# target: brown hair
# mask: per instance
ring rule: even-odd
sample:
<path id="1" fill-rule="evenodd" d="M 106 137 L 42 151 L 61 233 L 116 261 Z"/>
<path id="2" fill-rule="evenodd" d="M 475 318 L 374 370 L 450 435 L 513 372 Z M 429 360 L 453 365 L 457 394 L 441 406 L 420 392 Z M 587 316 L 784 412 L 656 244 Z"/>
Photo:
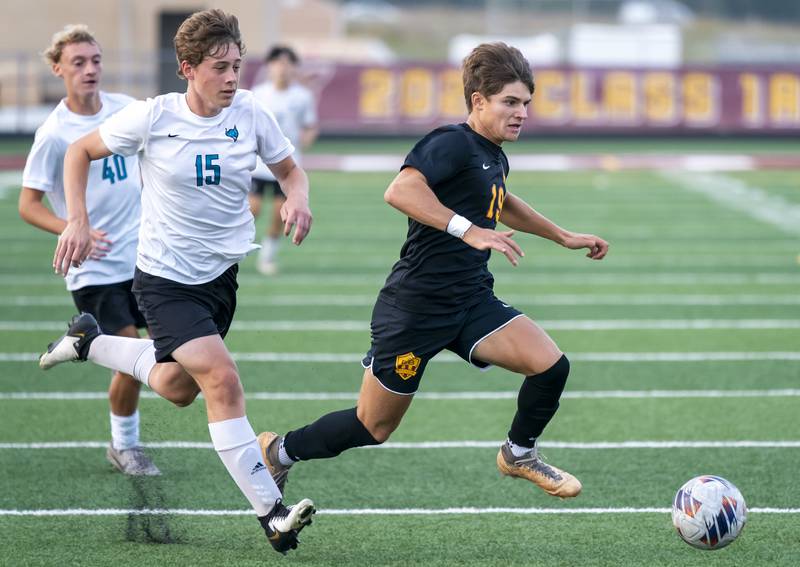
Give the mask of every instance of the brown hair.
<path id="1" fill-rule="evenodd" d="M 89 43 L 99 45 L 95 38 L 86 25 L 80 24 L 74 24 L 66 26 L 61 30 L 53 34 L 50 46 L 41 54 L 47 64 L 52 65 L 59 63 L 63 50 L 67 45 L 77 43 Z"/>
<path id="2" fill-rule="evenodd" d="M 466 104 L 468 111 L 472 112 L 472 93 L 477 92 L 487 98 L 501 91 L 505 85 L 518 81 L 524 83 L 533 94 L 534 90 L 534 79 L 528 62 L 519 50 L 502 42 L 480 44 L 464 59 L 462 77 Z"/>
<path id="3" fill-rule="evenodd" d="M 246 49 L 241 37 L 237 17 L 217 9 L 211 9 L 194 13 L 181 24 L 174 38 L 174 44 L 179 67 L 177 73 L 179 77 L 185 78 L 180 68 L 181 61 L 186 61 L 193 66 L 199 65 L 207 55 L 226 55 L 230 43 L 234 43 L 243 55 Z"/>

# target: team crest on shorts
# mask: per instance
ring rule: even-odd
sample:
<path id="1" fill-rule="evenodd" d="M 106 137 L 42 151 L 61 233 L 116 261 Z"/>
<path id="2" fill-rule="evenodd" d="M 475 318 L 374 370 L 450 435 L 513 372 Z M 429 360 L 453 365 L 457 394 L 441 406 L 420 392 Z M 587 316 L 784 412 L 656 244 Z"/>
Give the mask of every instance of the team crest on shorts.
<path id="1" fill-rule="evenodd" d="M 413 354 L 413 352 L 409 352 L 396 357 L 395 371 L 403 380 L 407 380 L 416 375 L 421 361 L 421 359 Z"/>

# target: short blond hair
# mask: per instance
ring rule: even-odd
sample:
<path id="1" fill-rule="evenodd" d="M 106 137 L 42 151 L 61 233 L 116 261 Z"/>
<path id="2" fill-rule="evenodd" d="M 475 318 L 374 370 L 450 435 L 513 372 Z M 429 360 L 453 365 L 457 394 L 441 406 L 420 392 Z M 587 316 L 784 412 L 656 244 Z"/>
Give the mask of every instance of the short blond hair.
<path id="1" fill-rule="evenodd" d="M 83 24 L 72 24 L 66 26 L 52 36 L 51 44 L 42 54 L 44 60 L 47 64 L 52 65 L 59 63 L 63 50 L 67 45 L 77 43 L 91 43 L 99 46 L 99 44 L 94 36 L 87 26 Z"/>

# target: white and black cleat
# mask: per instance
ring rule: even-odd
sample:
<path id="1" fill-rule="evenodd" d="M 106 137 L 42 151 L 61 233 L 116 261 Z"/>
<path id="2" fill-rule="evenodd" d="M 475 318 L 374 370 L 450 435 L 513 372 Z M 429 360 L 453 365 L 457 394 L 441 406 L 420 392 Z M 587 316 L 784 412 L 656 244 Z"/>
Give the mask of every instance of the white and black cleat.
<path id="1" fill-rule="evenodd" d="M 316 512 L 313 502 L 309 499 L 304 499 L 292 506 L 288 507 L 283 505 L 279 498 L 268 515 L 258 517 L 270 543 L 275 550 L 285 555 L 290 549 L 296 549 L 299 543 L 297 536 L 302 529 L 312 523 L 312 515 Z"/>
<path id="2" fill-rule="evenodd" d="M 46 352 L 40 356 L 39 365 L 44 371 L 60 363 L 72 361 L 77 362 L 86 360 L 91 342 L 101 334 L 99 326 L 95 318 L 90 313 L 82 313 L 73 317 L 69 324 L 67 332 L 55 341 L 49 344 Z"/>

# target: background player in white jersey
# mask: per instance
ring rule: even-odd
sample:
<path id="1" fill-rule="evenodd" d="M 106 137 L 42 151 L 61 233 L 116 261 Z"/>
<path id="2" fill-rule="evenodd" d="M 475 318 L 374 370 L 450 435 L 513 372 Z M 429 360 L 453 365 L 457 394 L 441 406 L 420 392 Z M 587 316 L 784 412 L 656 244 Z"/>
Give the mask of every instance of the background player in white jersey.
<path id="1" fill-rule="evenodd" d="M 310 522 L 314 504 L 307 498 L 289 509 L 280 502 L 281 493 L 264 465 L 253 429 L 246 416 L 244 395 L 237 368 L 223 341 L 235 313 L 238 262 L 253 249 L 254 225 L 247 198 L 253 168 L 259 155 L 269 166 L 288 195 L 282 210 L 287 235 L 294 226 L 293 242 L 300 245 L 310 228 L 312 218 L 308 205 L 308 182 L 305 172 L 292 161 L 293 147 L 281 132 L 273 116 L 247 91 L 237 91 L 243 46 L 236 17 L 215 9 L 193 14 L 182 23 L 174 39 L 180 76 L 188 80 L 187 93 L 171 93 L 131 104 L 72 145 L 65 156 L 64 177 L 69 222 L 59 238 L 53 268 L 66 274 L 85 260 L 91 250 L 91 231 L 84 201 L 89 162 L 115 154 L 138 155 L 142 174 L 142 218 L 133 290 L 154 340 L 123 338 L 101 334 L 91 316 L 84 314 L 74 317 L 66 334 L 50 345 L 39 361 L 43 369 L 68 360 L 86 360 L 127 372 L 176 405 L 189 405 L 202 390 L 205 400 L 212 442 L 224 465 L 254 509 L 273 547 L 283 553 L 297 546 L 297 533 Z"/>
<path id="2" fill-rule="evenodd" d="M 57 106 L 38 130 L 24 170 L 22 190 L 19 199 L 19 213 L 25 221 L 45 231 L 60 235 L 66 225 L 67 210 L 64 196 L 62 170 L 65 153 L 70 143 L 96 128 L 107 118 L 134 100 L 126 95 L 101 92 L 99 88 L 102 72 L 102 50 L 89 30 L 83 25 L 71 25 L 56 33 L 44 56 L 54 74 L 63 80 L 67 95 Z M 145 321 L 138 309 L 131 288 L 135 263 L 140 211 L 141 181 L 137 156 L 112 155 L 91 164 L 88 177 L 87 205 L 92 241 L 92 253 L 89 260 L 66 276 L 66 283 L 78 310 L 92 313 L 105 333 L 138 338 L 137 328 L 145 327 Z M 159 470 L 139 446 L 139 417 L 138 406 L 140 383 L 127 374 L 118 371 L 113 374 L 109 389 L 112 442 L 107 451 L 107 458 L 121 472 L 133 475 L 158 475 Z M 46 194 L 52 210 L 42 201 Z"/>
<path id="3" fill-rule="evenodd" d="M 253 88 L 253 95 L 273 113 L 282 131 L 295 147 L 294 159 L 296 163 L 301 164 L 300 151 L 309 148 L 318 137 L 316 102 L 311 91 L 296 81 L 299 59 L 296 53 L 289 47 L 278 45 L 272 47 L 265 58 L 267 70 L 267 80 Z M 253 173 L 253 181 L 249 198 L 252 215 L 257 219 L 261 211 L 264 195 L 273 196 L 272 206 L 262 241 L 256 268 L 265 275 L 273 275 L 277 270 L 276 257 L 283 225 L 280 212 L 286 198 L 275 177 L 260 159 Z"/>

